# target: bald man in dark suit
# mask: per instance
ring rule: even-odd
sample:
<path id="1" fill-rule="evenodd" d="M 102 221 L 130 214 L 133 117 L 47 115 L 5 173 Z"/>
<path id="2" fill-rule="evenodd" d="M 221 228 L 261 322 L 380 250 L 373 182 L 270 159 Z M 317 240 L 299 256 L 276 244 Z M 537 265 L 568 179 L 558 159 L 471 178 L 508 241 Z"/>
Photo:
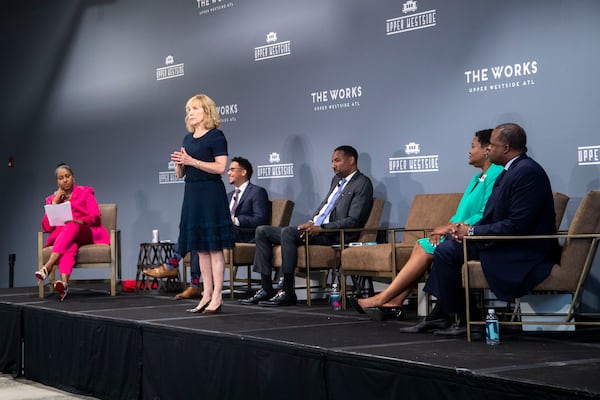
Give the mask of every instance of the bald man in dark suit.
<path id="1" fill-rule="evenodd" d="M 453 240 L 448 240 L 439 245 L 434 252 L 434 263 L 424 291 L 438 298 L 437 308 L 425 320 L 413 327 L 400 329 L 404 332 L 423 332 L 439 329 L 434 333 L 444 335 L 459 335 L 467 332 L 464 326 L 465 300 L 461 277 L 463 259 L 462 238 L 467 235 L 543 235 L 556 233 L 553 195 L 549 179 L 543 168 L 526 154 L 526 134 L 523 128 L 513 123 L 506 123 L 494 128 L 488 148 L 488 158 L 495 164 L 502 165 L 506 168 L 497 179 L 481 220 L 473 226 L 462 224 L 456 225 L 453 232 Z M 501 241 L 477 242 L 468 246 L 468 258 L 481 260 L 482 268 L 491 289 L 500 300 L 509 301 L 527 294 L 548 276 L 556 260 L 558 243 L 554 240 Z M 458 314 L 457 324 L 451 326 L 449 314 Z"/>

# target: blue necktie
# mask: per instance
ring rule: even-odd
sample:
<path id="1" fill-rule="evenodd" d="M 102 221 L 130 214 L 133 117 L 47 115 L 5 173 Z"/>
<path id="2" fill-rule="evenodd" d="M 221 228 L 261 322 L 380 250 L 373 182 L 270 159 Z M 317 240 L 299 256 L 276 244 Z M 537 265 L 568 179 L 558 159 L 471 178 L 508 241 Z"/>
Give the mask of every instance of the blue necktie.
<path id="1" fill-rule="evenodd" d="M 320 226 L 331 211 L 342 191 L 344 185 L 346 181 L 346 178 L 343 178 L 338 184 L 338 188 L 328 205 L 323 213 L 319 215 L 314 223 L 314 225 Z"/>

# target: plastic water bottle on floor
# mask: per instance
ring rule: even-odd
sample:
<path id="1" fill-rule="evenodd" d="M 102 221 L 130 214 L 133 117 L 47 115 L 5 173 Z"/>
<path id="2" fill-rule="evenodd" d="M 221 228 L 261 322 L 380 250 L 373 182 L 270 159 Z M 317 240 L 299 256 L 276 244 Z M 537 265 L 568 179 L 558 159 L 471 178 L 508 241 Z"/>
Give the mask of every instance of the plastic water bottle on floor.
<path id="1" fill-rule="evenodd" d="M 340 292 L 336 283 L 335 282 L 332 286 L 332 290 L 331 292 L 330 299 L 333 310 L 337 310 L 335 311 L 341 310 L 341 306 L 340 302 L 341 296 Z"/>
<path id="2" fill-rule="evenodd" d="M 491 345 L 497 345 L 500 343 L 499 332 L 499 325 L 498 318 L 496 314 L 494 309 L 488 309 L 488 313 L 486 317 L 486 344 Z"/>

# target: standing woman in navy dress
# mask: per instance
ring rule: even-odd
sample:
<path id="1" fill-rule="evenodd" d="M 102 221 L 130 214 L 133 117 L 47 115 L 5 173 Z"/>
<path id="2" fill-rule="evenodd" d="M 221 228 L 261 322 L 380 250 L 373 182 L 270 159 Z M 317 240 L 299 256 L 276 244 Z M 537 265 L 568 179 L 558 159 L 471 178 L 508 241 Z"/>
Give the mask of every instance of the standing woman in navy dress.
<path id="1" fill-rule="evenodd" d="M 185 187 L 179 229 L 178 247 L 180 254 L 185 254 L 189 251 L 197 251 L 199 255 L 200 265 L 203 282 L 203 295 L 196 308 L 187 311 L 197 313 L 214 314 L 220 312 L 222 307 L 222 292 L 224 277 L 224 259 L 223 248 L 234 248 L 234 236 L 225 188 L 221 176 L 225 172 L 228 156 L 226 138 L 220 129 L 220 122 L 214 101 L 204 94 L 198 94 L 188 100 L 185 107 L 186 113 L 185 121 L 187 129 L 190 133 L 184 137 L 181 149 L 172 153 L 170 159 L 176 163 L 176 175 L 180 178 L 185 177 Z"/>

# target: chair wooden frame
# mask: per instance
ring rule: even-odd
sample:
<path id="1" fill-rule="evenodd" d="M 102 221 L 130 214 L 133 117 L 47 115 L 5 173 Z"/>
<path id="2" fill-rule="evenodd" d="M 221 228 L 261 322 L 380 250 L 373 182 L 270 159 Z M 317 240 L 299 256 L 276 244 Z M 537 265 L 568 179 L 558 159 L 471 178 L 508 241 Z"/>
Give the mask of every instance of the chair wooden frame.
<path id="1" fill-rule="evenodd" d="M 404 265 L 412 253 L 413 248 L 417 240 L 428 235 L 435 227 L 448 222 L 454 213 L 462 197 L 462 193 L 441 193 L 439 194 L 419 194 L 414 196 L 409 212 L 405 226 L 396 228 L 377 228 L 381 230 L 387 229 L 388 243 L 344 249 L 341 256 L 341 277 L 343 298 L 341 307 L 346 308 L 346 283 L 347 277 L 381 277 L 393 279 Z M 399 233 L 403 234 L 402 240 L 398 241 L 396 237 Z"/>
<path id="2" fill-rule="evenodd" d="M 340 269 L 341 292 L 347 294 L 347 278 L 353 276 L 372 277 L 370 278 L 380 277 L 394 279 L 399 270 L 403 266 L 399 266 L 397 260 L 398 253 L 409 249 L 409 247 L 401 248 L 402 242 L 396 239 L 396 235 L 400 233 L 415 232 L 420 232 L 426 238 L 433 228 L 407 229 L 405 227 L 385 228 L 381 227 L 376 230 L 385 230 L 389 241 L 386 243 L 378 244 L 378 246 L 388 249 L 389 257 L 389 270 L 351 270 L 344 267 L 343 260 Z M 350 248 L 345 248 L 342 252 L 342 261 L 345 256 L 350 256 Z M 342 299 L 342 308 L 346 310 L 346 294 Z M 410 244 L 410 251 L 412 251 L 414 244 Z M 369 293 L 370 297 L 375 293 Z"/>
<path id="3" fill-rule="evenodd" d="M 108 231 L 110 236 L 110 245 L 104 244 L 92 244 L 80 246 L 74 268 L 110 268 L 110 277 L 107 279 L 103 278 L 97 279 L 93 278 L 89 279 L 70 279 L 68 283 L 80 283 L 92 281 L 100 281 L 110 283 L 110 292 L 111 296 L 116 296 L 117 282 L 121 280 L 121 237 L 120 230 L 116 229 L 117 221 L 117 204 L 99 204 L 99 208 L 102 216 L 106 215 L 110 212 L 114 212 L 114 221 L 102 219 L 103 224 Z M 47 233 L 43 232 L 38 232 L 38 265 L 41 267 L 48 259 L 50 252 L 50 247 L 44 247 L 45 242 L 44 239 Z M 105 258 L 95 259 L 94 262 L 81 262 L 79 258 L 83 255 L 99 251 L 104 251 L 105 247 L 109 250 Z M 56 279 L 56 273 L 57 267 L 55 266 L 49 276 L 50 284 L 50 291 L 53 291 L 53 284 Z M 45 295 L 45 282 L 40 281 L 38 285 L 39 298 L 43 299 Z"/>
<path id="4" fill-rule="evenodd" d="M 522 313 L 518 308 L 513 315 L 520 320 L 498 321 L 504 325 L 519 325 L 535 323 L 537 325 L 595 325 L 600 326 L 600 320 L 592 321 L 574 321 L 575 316 L 590 317 L 599 317 L 598 313 L 585 313 L 577 312 L 583 287 L 594 261 L 600 239 L 600 209 L 598 205 L 600 201 L 600 190 L 594 190 L 584 197 L 576 212 L 568 232 L 554 235 L 522 235 L 500 236 L 466 236 L 463 242 L 463 257 L 462 278 L 466 301 L 467 340 L 471 341 L 471 325 L 484 325 L 485 321 L 472 321 L 470 313 L 470 298 L 472 289 L 488 289 L 489 285 L 483 273 L 479 260 L 468 260 L 467 255 L 467 246 L 470 241 L 484 240 L 488 241 L 515 240 L 556 239 L 564 241 L 560 263 L 554 265 L 549 276 L 532 290 L 533 294 L 540 291 L 563 292 L 572 294 L 571 304 L 567 313 Z M 564 317 L 564 319 L 537 321 L 523 321 L 520 317 L 538 315 Z M 571 260 L 576 256 L 578 260 Z"/>
<path id="5" fill-rule="evenodd" d="M 376 233 L 381 217 L 385 203 L 383 199 L 374 197 L 369 215 L 364 227 L 360 228 L 332 229 L 322 229 L 321 233 L 338 233 L 340 236 L 340 246 L 330 246 L 309 244 L 309 241 L 304 241 L 303 245 L 298 246 L 298 264 L 295 270 L 303 269 L 305 273 L 307 304 L 310 308 L 312 304 L 312 289 L 310 283 L 310 276 L 311 272 L 320 271 L 333 271 L 333 281 L 339 269 L 341 253 L 340 249 L 343 249 L 345 245 L 345 234 L 352 232 L 362 232 L 358 239 L 359 242 L 367 242 L 375 240 Z M 281 245 L 273 247 L 273 266 L 277 268 L 281 268 Z M 313 261 L 318 258 L 318 263 Z M 346 301 L 342 298 L 342 302 Z"/>
<path id="6" fill-rule="evenodd" d="M 466 237 L 463 241 L 463 248 L 465 263 L 462 268 L 462 277 L 466 300 L 467 338 L 471 342 L 471 325 L 485 325 L 485 321 L 472 321 L 469 308 L 471 291 L 473 289 L 488 289 L 487 281 L 484 285 L 471 286 L 470 277 L 474 273 L 473 269 L 482 268 L 478 260 L 467 260 L 467 243 L 471 241 L 482 240 L 517 240 L 550 239 L 556 238 L 561 239 L 579 240 L 584 239 L 591 240 L 590 248 L 586 254 L 585 261 L 582 266 L 573 295 L 569 310 L 566 314 L 553 313 L 551 314 L 543 314 L 523 313 L 519 311 L 514 312 L 517 317 L 526 316 L 560 316 L 566 319 L 559 321 L 498 321 L 502 325 L 521 325 L 525 324 L 546 325 L 595 325 L 600 326 L 600 321 L 573 321 L 576 315 L 590 315 L 597 316 L 597 314 L 592 314 L 576 313 L 576 311 L 583 286 L 592 266 L 600 239 L 600 233 L 594 234 L 569 234 L 516 236 L 476 236 Z M 540 291 L 538 288 L 542 287 L 541 291 L 552 291 L 552 289 L 543 288 L 543 281 L 533 292 Z"/>

